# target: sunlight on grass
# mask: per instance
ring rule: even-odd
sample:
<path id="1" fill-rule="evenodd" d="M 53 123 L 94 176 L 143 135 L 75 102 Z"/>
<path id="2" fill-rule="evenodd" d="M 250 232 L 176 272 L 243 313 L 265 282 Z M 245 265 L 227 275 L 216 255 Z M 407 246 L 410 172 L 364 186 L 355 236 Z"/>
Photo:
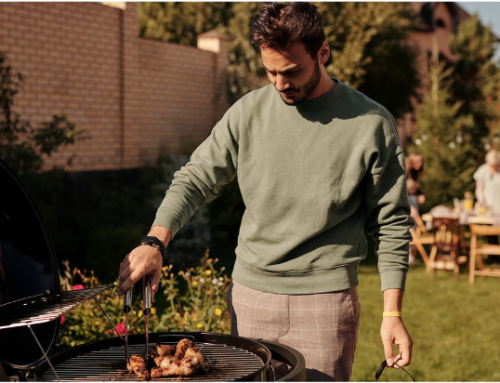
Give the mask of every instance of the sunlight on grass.
<path id="1" fill-rule="evenodd" d="M 498 359 L 500 352 L 499 340 L 500 332 L 500 278 L 477 278 L 474 285 L 468 284 L 468 275 L 462 272 L 458 283 L 452 272 L 439 272 L 436 279 L 421 266 L 409 270 L 403 308 L 404 320 L 414 342 L 412 365 L 407 368 L 418 381 L 500 381 L 500 369 Z M 361 266 L 360 271 L 360 281 L 359 292 L 361 304 L 361 324 L 352 377 L 352 381 L 374 381 L 374 375 L 379 365 L 384 359 L 383 347 L 379 335 L 383 306 L 383 299 L 380 289 L 380 279 L 375 266 Z M 411 381 L 403 372 L 385 369 L 380 381 Z"/>

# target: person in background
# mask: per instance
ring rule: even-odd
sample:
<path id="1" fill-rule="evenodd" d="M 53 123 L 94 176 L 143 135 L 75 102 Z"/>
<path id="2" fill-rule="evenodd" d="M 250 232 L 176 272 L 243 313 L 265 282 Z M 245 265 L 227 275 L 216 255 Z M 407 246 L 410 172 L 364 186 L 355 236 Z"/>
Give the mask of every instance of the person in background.
<path id="1" fill-rule="evenodd" d="M 496 150 L 489 150 L 485 157 L 485 163 L 479 167 L 473 175 L 476 185 L 475 192 L 477 200 L 481 206 L 486 208 L 490 215 L 500 214 L 500 153 Z M 488 263 L 500 263 L 499 257 L 495 256 L 489 256 L 487 260 Z M 488 243 L 493 244 L 498 244 L 499 242 L 497 237 L 488 236 Z"/>
<path id="2" fill-rule="evenodd" d="M 420 214 L 420 210 L 419 206 L 425 202 L 425 196 L 420 191 L 420 181 L 424 174 L 425 173 L 423 156 L 419 153 L 412 152 L 406 158 L 406 178 L 409 202 L 411 210 L 411 215 L 415 220 Z M 417 251 L 416 247 L 412 245 L 410 249 L 409 261 L 412 265 L 417 259 Z"/>
<path id="3" fill-rule="evenodd" d="M 500 212 L 500 153 L 496 150 L 489 150 L 485 157 L 485 163 L 479 167 L 473 175 L 473 177 L 476 182 L 476 187 L 475 192 L 477 200 L 481 206 L 485 206 L 491 213 Z"/>
<path id="4" fill-rule="evenodd" d="M 409 196 L 409 201 L 411 206 L 412 212 L 412 216 L 419 213 L 419 205 L 425 203 L 425 195 L 422 194 L 420 190 L 420 182 L 425 173 L 423 156 L 419 153 L 413 153 L 408 154 L 406 158 L 406 173 Z"/>
<path id="5" fill-rule="evenodd" d="M 359 325 L 360 307 L 357 290 L 359 262 L 367 256 L 365 229 L 374 237 L 384 301 L 380 332 L 385 357 L 389 367 L 402 367 L 411 363 L 413 343 L 401 317 L 402 304 L 408 265 L 408 247 L 412 222 L 406 189 L 404 155 L 393 117 L 385 108 L 339 80 L 328 76 L 324 66 L 331 54 L 317 7 L 310 3 L 288 3 L 264 3 L 252 26 L 251 41 L 259 49 L 270 84 L 246 95 L 232 106 L 214 128 L 211 134 L 193 153 L 189 162 L 178 171 L 159 209 L 149 234 L 124 260 L 121 265 L 119 290 L 122 295 L 144 275 L 152 275 L 152 289 L 156 292 L 161 275 L 162 249 L 171 241 L 201 203 L 208 203 L 217 197 L 222 187 L 237 177 L 246 209 L 242 218 L 231 285 L 227 300 L 232 319 L 231 333 L 238 336 L 259 338 L 284 344 L 296 349 L 305 356 L 308 380 L 350 381 Z M 394 355 L 393 344 L 398 346 L 398 354 Z"/>

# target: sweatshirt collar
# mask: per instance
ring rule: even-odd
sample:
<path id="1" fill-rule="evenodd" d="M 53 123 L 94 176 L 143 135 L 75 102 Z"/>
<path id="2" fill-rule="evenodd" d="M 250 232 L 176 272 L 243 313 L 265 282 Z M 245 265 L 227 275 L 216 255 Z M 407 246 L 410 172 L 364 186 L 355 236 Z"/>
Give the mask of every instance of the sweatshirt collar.
<path id="1" fill-rule="evenodd" d="M 331 78 L 336 84 L 331 90 L 324 94 L 319 97 L 312 100 L 307 100 L 295 106 L 293 106 L 299 110 L 304 110 L 320 108 L 327 104 L 331 105 L 332 101 L 338 98 L 342 92 L 345 86 L 341 81 L 335 78 Z"/>

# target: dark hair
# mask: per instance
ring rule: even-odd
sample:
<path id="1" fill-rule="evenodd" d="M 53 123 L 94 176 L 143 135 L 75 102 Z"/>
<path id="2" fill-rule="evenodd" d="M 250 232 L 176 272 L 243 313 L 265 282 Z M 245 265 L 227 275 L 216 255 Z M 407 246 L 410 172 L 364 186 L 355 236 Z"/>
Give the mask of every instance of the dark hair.
<path id="1" fill-rule="evenodd" d="M 264 3 L 259 14 L 255 18 L 252 23 L 250 38 L 251 43 L 260 48 L 264 44 L 269 47 L 276 50 L 283 50 L 295 43 L 300 42 L 304 44 L 305 48 L 314 59 L 326 38 L 323 29 L 321 17 L 317 7 L 311 3 L 301 2 L 295 2 L 287 4 L 274 2 L 271 3 Z"/>

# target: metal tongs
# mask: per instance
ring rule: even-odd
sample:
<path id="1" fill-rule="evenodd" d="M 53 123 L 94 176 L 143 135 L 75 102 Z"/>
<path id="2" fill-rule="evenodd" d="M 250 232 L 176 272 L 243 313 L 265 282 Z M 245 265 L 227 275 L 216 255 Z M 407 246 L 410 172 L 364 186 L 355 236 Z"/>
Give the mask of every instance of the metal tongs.
<path id="1" fill-rule="evenodd" d="M 152 298 L 151 283 L 151 277 L 147 275 L 143 279 L 143 313 L 145 316 L 146 323 L 145 324 L 145 329 L 146 343 L 145 352 L 146 362 L 148 357 L 149 339 L 149 315 L 151 311 L 151 302 Z M 125 293 L 123 311 L 125 314 L 125 351 L 126 361 L 128 362 L 129 358 L 128 345 L 128 315 L 132 308 L 132 287 Z"/>
<path id="2" fill-rule="evenodd" d="M 125 294 L 124 301 L 124 305 L 123 310 L 125 314 L 125 350 L 126 362 L 128 363 L 129 358 L 128 347 L 128 315 L 131 310 L 132 302 L 132 286 Z"/>
<path id="3" fill-rule="evenodd" d="M 145 317 L 145 335 L 146 339 L 145 348 L 145 359 L 147 363 L 148 357 L 149 332 L 149 315 L 151 311 L 151 299 L 152 295 L 151 286 L 151 277 L 147 275 L 143 279 L 143 313 Z"/>

